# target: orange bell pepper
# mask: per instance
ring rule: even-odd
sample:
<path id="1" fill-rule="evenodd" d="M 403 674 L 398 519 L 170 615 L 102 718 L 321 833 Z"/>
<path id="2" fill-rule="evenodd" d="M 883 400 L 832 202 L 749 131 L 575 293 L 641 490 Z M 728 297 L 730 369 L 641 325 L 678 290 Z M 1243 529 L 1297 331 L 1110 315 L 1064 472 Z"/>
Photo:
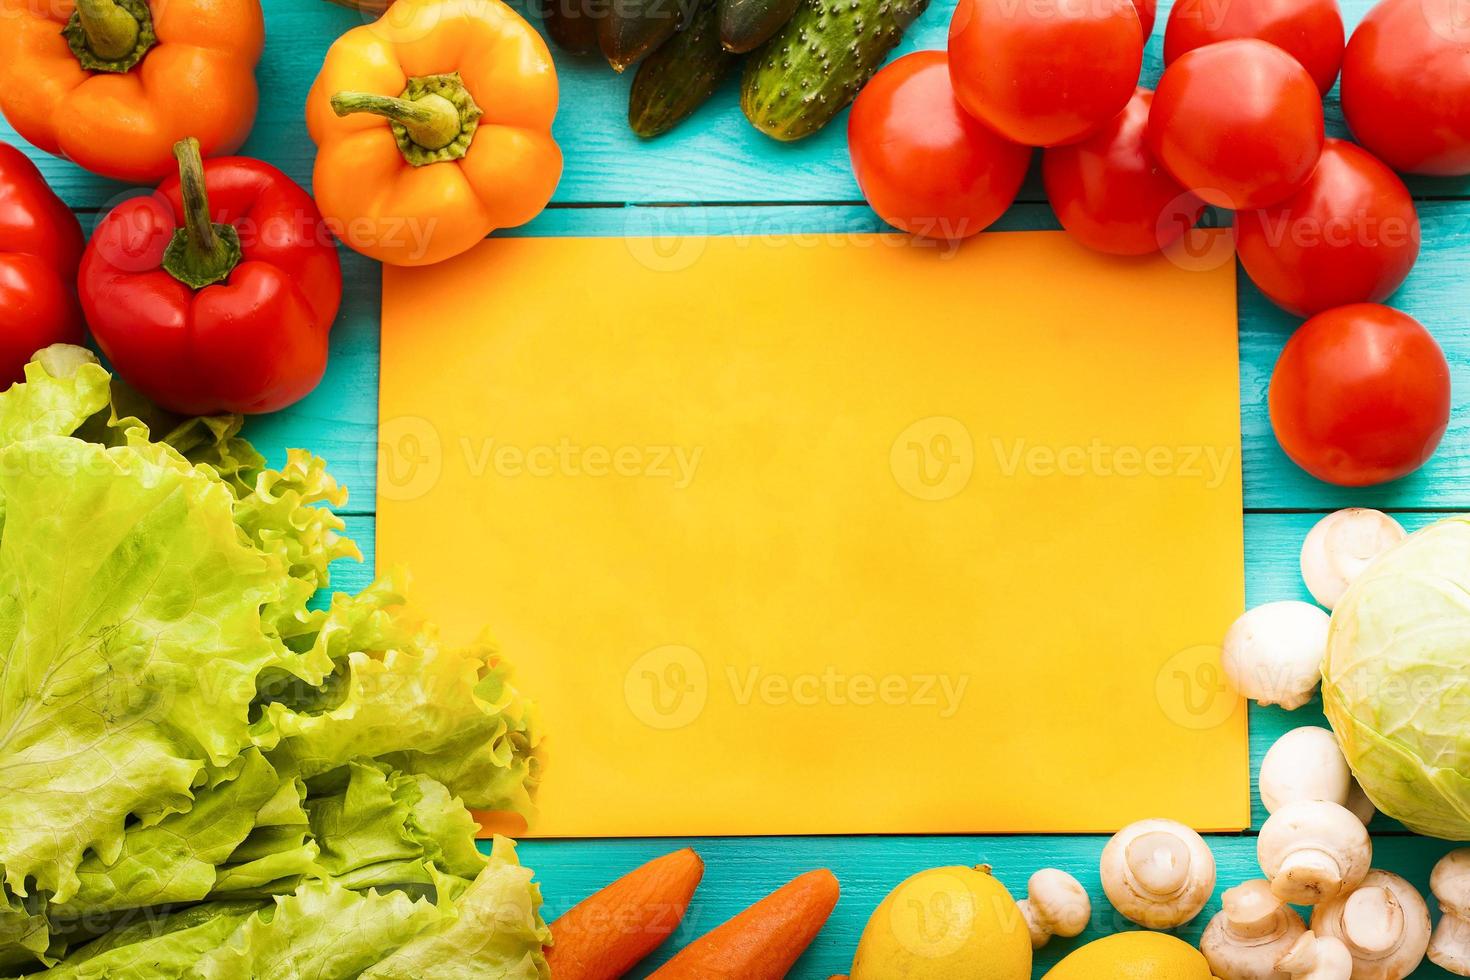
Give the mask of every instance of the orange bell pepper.
<path id="1" fill-rule="evenodd" d="M 557 79 L 549 51 L 538 32 L 500 0 L 399 0 L 376 22 L 350 30 L 332 45 L 307 100 L 307 126 L 318 148 L 313 180 L 316 199 L 330 226 L 348 246 L 384 263 L 415 266 L 437 262 L 467 250 L 494 229 L 522 224 L 544 209 L 559 180 L 563 159 L 550 131 L 557 105 Z"/>
<path id="2" fill-rule="evenodd" d="M 177 169 L 172 146 L 187 136 L 196 136 L 206 157 L 235 151 L 244 141 L 254 118 L 258 96 L 253 72 L 264 45 L 264 22 L 259 0 L 5 0 L 0 0 L 0 110 L 20 135 L 45 151 L 63 156 L 102 176 L 140 183 L 155 183 Z"/>

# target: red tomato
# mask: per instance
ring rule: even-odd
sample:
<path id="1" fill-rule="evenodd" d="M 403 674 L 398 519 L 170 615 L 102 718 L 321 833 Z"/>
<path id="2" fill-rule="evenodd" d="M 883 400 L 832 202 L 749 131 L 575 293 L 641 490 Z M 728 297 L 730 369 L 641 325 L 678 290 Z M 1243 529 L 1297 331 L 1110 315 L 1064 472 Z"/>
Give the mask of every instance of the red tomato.
<path id="1" fill-rule="evenodd" d="M 1043 175 L 1047 196 L 1063 227 L 1087 246 L 1110 254 L 1139 255 L 1163 249 L 1195 225 L 1205 206 L 1203 201 L 1188 191 L 1158 165 L 1146 148 L 1145 139 L 1153 92 L 1139 87 L 1124 110 L 1100 131 L 1079 143 L 1044 150 Z"/>
<path id="2" fill-rule="evenodd" d="M 1341 96 L 1347 123 L 1358 140 L 1386 163 L 1402 172 L 1454 176 L 1470 174 L 1470 24 L 1464 0 L 1384 0 L 1367 15 L 1348 42 L 1342 73 Z"/>
<path id="3" fill-rule="evenodd" d="M 866 199 L 886 222 L 913 234 L 952 240 L 972 236 L 992 224 L 1014 200 L 1028 171 L 1032 150 L 1001 138 L 961 109 L 954 96 L 945 52 L 925 51 L 906 55 L 879 71 L 862 90 L 853 104 L 848 127 L 849 148 L 856 177 Z"/>
<path id="4" fill-rule="evenodd" d="M 1164 64 L 1171 64 L 1187 52 L 1219 41 L 1243 38 L 1257 38 L 1277 45 L 1298 60 L 1313 77 L 1320 92 L 1324 94 L 1332 88 L 1342 63 L 1345 43 L 1345 31 L 1337 0 L 1250 0 L 1246 2 L 1229 2 L 1225 0 L 1178 0 L 1171 11 L 1166 28 L 1164 46 Z"/>
<path id="5" fill-rule="evenodd" d="M 1412 317 L 1387 307 L 1373 304 L 1355 304 L 1326 311 L 1305 322 L 1291 338 L 1277 363 L 1269 390 L 1270 417 L 1277 439 L 1288 456 L 1316 478 L 1342 486 L 1369 486 L 1400 478 L 1417 469 L 1432 456 L 1447 428 L 1451 405 L 1450 373 L 1444 354 L 1430 333 Z"/>
<path id="6" fill-rule="evenodd" d="M 970 113 L 1011 141 L 1033 146 L 1050 146 L 1076 141 L 1101 128 L 1126 105 L 1139 79 L 1144 44 L 1139 15 L 1130 0 L 960 0 L 950 25 L 949 50 L 951 73 L 958 102 Z"/>
<path id="7" fill-rule="evenodd" d="M 1345 304 L 1383 301 L 1401 285 L 1416 261 L 1420 246 L 1420 225 L 1413 199 L 1401 179 L 1371 154 L 1350 142 L 1328 139 L 1317 168 L 1301 190 L 1273 208 L 1239 212 L 1236 221 L 1237 250 L 1247 272 L 1264 294 L 1284 309 L 1305 317 Z"/>
<path id="8" fill-rule="evenodd" d="M 1157 6 L 1157 0 L 1133 0 L 1139 18 L 1145 43 L 1152 34 L 1156 22 Z"/>
<path id="9" fill-rule="evenodd" d="M 1165 70 L 1155 95 L 1147 136 L 1152 153 L 1178 180 L 1212 205 L 1238 209 L 1267 207 L 1285 199 L 1305 184 L 1320 156 L 1325 137 L 1322 99 L 1310 75 L 1297 61 L 1276 46 L 1253 38 L 1219 42 L 1184 54 Z"/>

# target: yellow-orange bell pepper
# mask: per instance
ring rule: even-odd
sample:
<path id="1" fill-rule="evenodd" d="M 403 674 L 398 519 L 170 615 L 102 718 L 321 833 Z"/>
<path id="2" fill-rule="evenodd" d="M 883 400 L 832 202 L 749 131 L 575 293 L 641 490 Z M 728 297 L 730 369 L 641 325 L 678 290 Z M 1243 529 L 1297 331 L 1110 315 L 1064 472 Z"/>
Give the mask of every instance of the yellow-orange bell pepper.
<path id="1" fill-rule="evenodd" d="M 562 157 L 550 131 L 557 104 L 557 79 L 549 51 L 538 33 L 500 0 L 399 0 L 377 22 L 351 30 L 332 45 L 307 100 L 308 129 L 318 147 L 313 186 L 320 209 L 339 238 L 355 250 L 389 264 L 423 266 L 466 251 L 494 229 L 522 224 L 540 212 L 551 197 L 561 173 Z"/>
<path id="2" fill-rule="evenodd" d="M 0 0 L 0 110 L 20 135 L 45 151 L 67 157 L 96 174 L 139 183 L 155 183 L 177 169 L 172 146 L 186 136 L 198 137 L 204 156 L 234 152 L 245 140 L 255 116 L 258 96 L 253 72 L 264 45 L 264 24 L 259 0 L 5 0 Z"/>

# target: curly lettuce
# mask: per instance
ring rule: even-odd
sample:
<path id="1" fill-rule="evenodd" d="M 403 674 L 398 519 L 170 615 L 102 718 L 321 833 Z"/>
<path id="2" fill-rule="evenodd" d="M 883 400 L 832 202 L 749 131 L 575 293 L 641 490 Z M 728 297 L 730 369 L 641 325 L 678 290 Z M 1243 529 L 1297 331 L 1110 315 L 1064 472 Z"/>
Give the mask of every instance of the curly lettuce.
<path id="1" fill-rule="evenodd" d="M 0 394 L 0 977 L 302 977 L 413 976 L 544 977 L 539 893 L 507 842 L 482 856 L 469 807 L 530 813 L 540 737 L 534 706 L 521 695 L 494 644 L 451 645 L 409 612 L 391 580 L 319 603 L 336 561 L 361 557 L 333 509 L 346 499 L 321 460 L 294 450 L 276 471 L 241 437 L 239 418 L 186 419 L 159 412 L 76 348 L 52 348 L 27 367 L 26 381 Z"/>

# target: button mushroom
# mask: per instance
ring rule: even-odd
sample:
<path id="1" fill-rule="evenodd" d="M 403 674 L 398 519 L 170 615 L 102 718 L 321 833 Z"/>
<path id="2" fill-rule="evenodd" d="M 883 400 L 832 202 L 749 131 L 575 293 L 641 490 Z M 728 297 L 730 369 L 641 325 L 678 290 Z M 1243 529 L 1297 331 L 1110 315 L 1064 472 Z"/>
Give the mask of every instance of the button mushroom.
<path id="1" fill-rule="evenodd" d="M 1428 952 L 1430 960 L 1452 974 L 1470 977 L 1470 848 L 1461 848 L 1446 854 L 1436 865 L 1431 876 L 1431 889 L 1439 904 L 1443 915 L 1434 931 Z"/>
<path id="2" fill-rule="evenodd" d="M 1197 916 L 1213 892 L 1216 873 L 1214 857 L 1205 841 L 1190 828 L 1171 820 L 1155 819 L 1137 822 L 1123 829 L 1108 842 L 1101 856 L 1101 875 L 1104 891 L 1116 910 L 1130 920 L 1149 929 L 1168 929 L 1184 924 Z"/>
<path id="3" fill-rule="evenodd" d="M 1262 826 L 1257 843 L 1259 862 L 1276 896 L 1292 904 L 1313 905 L 1345 894 L 1360 884 L 1369 871 L 1372 857 L 1372 844 L 1366 829 L 1360 820 L 1341 805 L 1327 801 L 1299 801 L 1280 807 Z"/>
<path id="4" fill-rule="evenodd" d="M 1330 936 L 1344 942 L 1353 960 L 1352 980 L 1405 980 L 1424 960 L 1430 939 L 1430 917 L 1426 903 L 1409 882 L 1397 875 L 1373 869 L 1358 888 L 1350 893 L 1317 906 L 1311 920 L 1311 930 L 1321 936 Z"/>
<path id="5" fill-rule="evenodd" d="M 1298 708 L 1310 701 L 1318 683 L 1326 649 L 1329 617 L 1320 607 L 1301 601 L 1283 601 L 1265 604 L 1250 610 L 1237 619 L 1226 635 L 1222 651 L 1222 666 L 1233 687 L 1241 694 L 1264 705 L 1277 704 L 1289 710 Z"/>
<path id="6" fill-rule="evenodd" d="M 1338 939 L 1327 936 L 1317 936 L 1313 931 L 1306 931 L 1277 964 L 1277 969 L 1292 980 L 1352 980 L 1354 964 L 1351 955 L 1345 945 Z"/>
<path id="7" fill-rule="evenodd" d="M 1348 802 L 1344 805 L 1366 826 L 1370 825 L 1377 811 L 1374 804 L 1355 777 L 1350 784 Z"/>
<path id="8" fill-rule="evenodd" d="M 1301 554 L 1301 571 L 1307 587 L 1317 602 L 1331 610 L 1351 583 L 1372 561 L 1408 536 L 1402 526 L 1393 518 L 1379 511 L 1365 508 L 1348 508 L 1326 516 L 1315 525 L 1306 537 Z"/>
<path id="9" fill-rule="evenodd" d="M 1306 928 L 1299 915 L 1273 894 L 1267 881 L 1253 880 L 1226 891 L 1223 896 L 1223 910 L 1212 919 L 1202 936 L 1200 948 L 1214 975 L 1221 980 L 1287 980 L 1288 976 L 1277 964 L 1292 948 Z"/>
<path id="10" fill-rule="evenodd" d="M 1292 802 L 1316 800 L 1327 801 L 1346 806 L 1350 797 L 1353 781 L 1348 765 L 1334 734 L 1326 728 L 1308 726 L 1289 731 L 1275 742 L 1267 752 L 1261 764 L 1258 785 L 1263 806 L 1271 813 Z"/>
<path id="11" fill-rule="evenodd" d="M 1041 949 L 1054 935 L 1066 938 L 1075 937 L 1085 930 L 1091 916 L 1091 903 L 1086 891 L 1073 876 L 1057 869 L 1041 869 L 1030 877 L 1028 884 L 1028 897 L 1017 904 L 1029 928 L 1033 949 Z"/>

